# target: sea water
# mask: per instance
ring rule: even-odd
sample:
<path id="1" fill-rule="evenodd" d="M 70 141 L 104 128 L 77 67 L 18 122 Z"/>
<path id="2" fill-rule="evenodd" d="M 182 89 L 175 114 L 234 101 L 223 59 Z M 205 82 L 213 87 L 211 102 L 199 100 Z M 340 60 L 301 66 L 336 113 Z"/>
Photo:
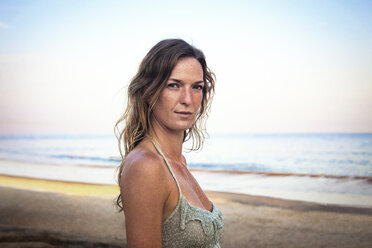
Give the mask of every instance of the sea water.
<path id="1" fill-rule="evenodd" d="M 316 174 L 354 176 L 367 176 L 372 177 L 372 134 L 238 134 L 221 134 L 210 136 L 206 141 L 202 150 L 197 152 L 184 152 L 190 168 L 197 168 L 227 170 Z M 1 135 L 0 140 L 0 159 L 23 161 L 39 163 L 66 164 L 84 164 L 93 166 L 98 165 L 116 166 L 120 164 L 120 156 L 116 138 L 112 135 Z M 187 142 L 185 147 L 191 147 L 191 143 Z"/>
<path id="2" fill-rule="evenodd" d="M 275 197 L 319 202 L 368 206 L 372 206 L 372 134 L 366 134 L 214 134 L 207 139 L 202 150 L 197 152 L 184 152 L 189 167 L 195 169 L 206 169 L 208 172 L 192 172 L 204 189 L 269 196 Z M 115 169 L 120 163 L 120 155 L 116 138 L 112 135 L 1 135 L 0 140 L 0 159 L 14 162 L 0 163 L 0 174 L 23 176 L 71 181 L 111 184 L 115 183 Z M 244 173 L 216 173 L 215 170 L 230 171 L 238 171 Z M 192 143 L 188 142 L 184 147 L 190 147 Z"/>

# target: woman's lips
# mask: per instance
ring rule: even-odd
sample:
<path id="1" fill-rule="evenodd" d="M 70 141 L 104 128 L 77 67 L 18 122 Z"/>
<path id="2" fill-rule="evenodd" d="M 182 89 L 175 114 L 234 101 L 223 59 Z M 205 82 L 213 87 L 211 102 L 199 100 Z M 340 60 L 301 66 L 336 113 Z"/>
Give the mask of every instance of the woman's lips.
<path id="1" fill-rule="evenodd" d="M 175 113 L 183 118 L 187 118 L 193 115 L 192 114 L 191 112 L 181 111 L 176 111 Z"/>

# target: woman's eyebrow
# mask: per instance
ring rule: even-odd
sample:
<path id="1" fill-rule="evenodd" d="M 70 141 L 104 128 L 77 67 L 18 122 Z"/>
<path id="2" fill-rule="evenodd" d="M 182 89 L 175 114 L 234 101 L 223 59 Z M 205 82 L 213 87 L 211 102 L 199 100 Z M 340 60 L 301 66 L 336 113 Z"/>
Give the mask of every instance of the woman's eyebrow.
<path id="1" fill-rule="evenodd" d="M 170 78 L 168 79 L 178 83 L 182 83 L 183 81 L 178 79 L 172 78 Z M 201 81 L 197 81 L 192 84 L 195 84 L 204 83 L 204 80 L 199 80 Z"/>
<path id="2" fill-rule="evenodd" d="M 174 82 L 180 83 L 183 81 L 178 79 L 173 78 L 169 78 L 169 80 L 176 81 Z"/>

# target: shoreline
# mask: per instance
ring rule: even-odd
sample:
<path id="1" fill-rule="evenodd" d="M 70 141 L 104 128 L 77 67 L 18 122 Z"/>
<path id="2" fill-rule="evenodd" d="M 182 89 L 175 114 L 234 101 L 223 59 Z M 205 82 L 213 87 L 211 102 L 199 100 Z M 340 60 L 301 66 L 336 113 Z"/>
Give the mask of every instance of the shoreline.
<path id="1" fill-rule="evenodd" d="M 325 178 L 344 179 L 349 179 L 364 180 L 372 182 L 372 176 L 365 176 L 343 175 L 322 174 L 302 173 L 280 172 L 258 171 L 233 170 L 223 169 L 215 169 L 197 168 L 189 167 L 189 171 L 194 172 L 207 172 L 214 173 L 237 174 L 248 174 L 268 176 L 288 177 L 292 176 L 297 177 Z M 120 165 L 113 165 L 83 164 L 66 164 L 67 166 L 88 168 L 109 169 L 115 169 Z M 44 165 L 48 166 L 49 165 L 58 166 L 61 164 L 56 164 L 44 162 L 30 162 L 22 160 L 12 160 L 0 158 L 0 163 L 5 162 L 27 164 Z"/>
<path id="2" fill-rule="evenodd" d="M 214 170 L 195 169 L 191 168 L 191 172 L 204 190 L 208 191 L 238 193 L 249 195 L 270 197 L 289 200 L 296 200 L 314 203 L 331 204 L 371 208 L 372 206 L 372 189 L 371 185 L 372 181 L 370 177 L 354 177 L 315 175 L 279 173 L 260 173 L 244 171 Z M 21 178 L 30 180 L 17 183 L 30 185 L 37 184 L 41 184 L 46 181 L 54 181 L 71 188 L 75 186 L 76 190 L 81 190 L 88 185 L 105 185 L 108 191 L 118 192 L 116 180 L 116 169 L 109 167 L 105 168 L 101 167 L 95 168 L 87 166 L 83 166 L 44 164 L 0 160 L 0 175 L 9 177 L 5 181 L 19 187 L 15 182 Z M 104 187 L 99 187 L 98 191 L 103 190 Z M 94 189 L 91 194 L 96 194 Z"/>
<path id="3" fill-rule="evenodd" d="M 41 179 L 28 177 L 24 177 L 4 175 L 0 174 L 0 187 L 3 187 L 35 191 L 55 193 L 60 193 L 73 195 L 90 196 L 102 196 L 109 197 L 113 195 L 118 195 L 119 189 L 117 185 L 96 184 L 92 183 L 88 183 L 72 182 L 59 180 Z"/>
<path id="4" fill-rule="evenodd" d="M 371 182 L 372 182 L 372 177 L 366 176 L 350 176 L 338 175 L 318 174 L 314 174 L 296 173 L 274 172 L 253 171 L 231 170 L 208 169 L 196 168 L 191 168 L 188 170 L 192 171 L 199 172 L 224 173 L 229 174 L 253 174 L 267 176 L 276 176 L 280 177 L 281 176 L 288 177 L 292 176 L 299 177 L 323 178 L 345 179 L 349 179 L 364 180 Z"/>
<path id="5" fill-rule="evenodd" d="M 35 178 L 0 175 L 0 187 L 31 191 L 50 193 L 56 193 L 79 196 L 89 196 L 110 198 L 118 196 L 119 192 L 119 187 L 116 185 L 111 185 L 88 183 L 70 182 L 58 180 L 39 179 Z M 364 206 L 358 206 L 334 204 L 325 204 L 313 202 L 287 199 L 240 193 L 208 190 L 204 190 L 208 197 L 215 198 L 222 198 L 250 205 L 292 209 L 292 210 L 311 211 L 324 211 L 350 213 L 368 214 L 372 214 L 372 207 Z"/>

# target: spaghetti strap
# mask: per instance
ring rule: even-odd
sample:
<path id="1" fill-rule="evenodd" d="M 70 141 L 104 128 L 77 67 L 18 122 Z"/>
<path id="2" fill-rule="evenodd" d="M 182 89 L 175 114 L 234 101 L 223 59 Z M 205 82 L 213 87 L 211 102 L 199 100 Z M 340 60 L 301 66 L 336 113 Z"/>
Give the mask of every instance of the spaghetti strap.
<path id="1" fill-rule="evenodd" d="M 147 135 L 147 136 L 150 140 L 156 149 L 160 154 L 163 158 L 168 168 L 176 183 L 178 188 L 179 193 L 180 197 L 182 193 L 181 194 L 181 189 L 177 179 L 167 159 L 163 153 L 153 140 L 151 136 Z"/>

